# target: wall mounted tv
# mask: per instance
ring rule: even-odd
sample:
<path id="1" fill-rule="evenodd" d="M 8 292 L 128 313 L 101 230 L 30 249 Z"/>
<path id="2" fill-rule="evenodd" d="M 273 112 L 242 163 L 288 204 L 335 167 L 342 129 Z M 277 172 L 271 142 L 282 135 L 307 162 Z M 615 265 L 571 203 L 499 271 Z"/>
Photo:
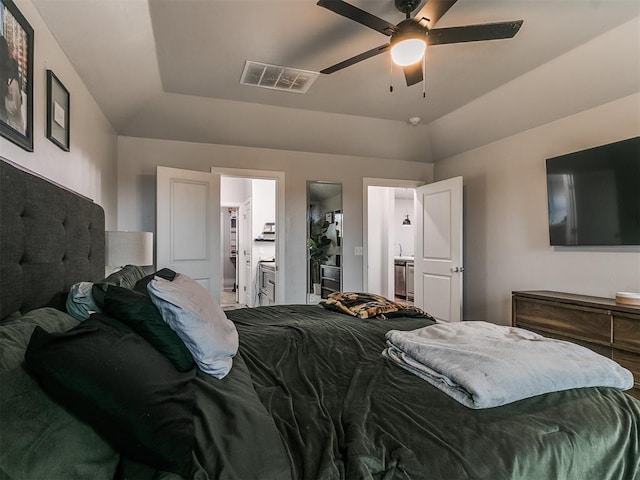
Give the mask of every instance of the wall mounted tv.
<path id="1" fill-rule="evenodd" d="M 556 157 L 547 159 L 546 164 L 550 243 L 554 246 L 599 246 L 640 245 L 640 137 L 636 137 L 614 143 Z"/>

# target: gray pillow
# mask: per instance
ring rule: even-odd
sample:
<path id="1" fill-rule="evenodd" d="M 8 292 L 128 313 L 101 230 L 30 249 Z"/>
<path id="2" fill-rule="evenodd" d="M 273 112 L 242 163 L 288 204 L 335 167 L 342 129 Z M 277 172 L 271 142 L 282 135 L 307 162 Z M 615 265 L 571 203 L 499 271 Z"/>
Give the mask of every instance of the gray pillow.
<path id="1" fill-rule="evenodd" d="M 159 310 L 165 322 L 176 332 L 187 348 L 202 371 L 217 378 L 222 378 L 227 375 L 232 366 L 233 359 L 238 349 L 238 334 L 234 323 L 229 320 L 220 306 L 203 286 L 186 275 L 178 273 L 172 282 L 157 276 L 148 284 L 147 288 L 153 302 Z"/>

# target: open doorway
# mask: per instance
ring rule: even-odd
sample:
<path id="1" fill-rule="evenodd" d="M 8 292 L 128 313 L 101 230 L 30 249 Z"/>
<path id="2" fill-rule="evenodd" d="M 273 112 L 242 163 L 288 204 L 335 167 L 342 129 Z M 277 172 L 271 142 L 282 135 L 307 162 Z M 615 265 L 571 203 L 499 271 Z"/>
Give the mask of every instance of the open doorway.
<path id="1" fill-rule="evenodd" d="M 367 251 L 368 269 L 368 291 L 401 302 L 412 303 L 414 298 L 413 283 L 414 249 L 414 228 L 415 224 L 414 203 L 414 188 L 406 188 L 375 186 L 369 186 L 369 202 L 367 227 L 368 247 Z"/>
<path id="2" fill-rule="evenodd" d="M 424 185 L 416 182 L 365 178 L 363 182 L 363 224 L 364 290 L 392 298 L 396 298 L 395 271 L 397 260 L 405 260 L 405 274 L 408 284 L 413 277 L 414 285 L 405 285 L 405 293 L 398 296 L 408 298 L 413 291 L 415 305 L 427 311 L 441 321 L 457 322 L 462 320 L 463 264 L 463 181 L 461 176 Z M 414 245 L 413 256 L 407 255 L 408 251 L 404 250 L 400 254 L 397 231 L 393 224 L 403 224 L 407 214 L 402 208 L 396 209 L 396 191 L 396 189 L 413 189 L 414 207 L 408 209 L 413 230 Z M 376 195 L 374 187 L 383 187 L 381 196 Z M 413 271 L 409 268 L 413 263 Z"/>
<path id="3" fill-rule="evenodd" d="M 413 272 L 415 227 L 414 189 L 423 182 L 401 180 L 364 178 L 364 197 L 364 269 L 363 275 L 365 291 L 381 295 L 387 298 L 409 303 L 413 303 L 414 297 L 413 282 L 414 276 Z"/>
<path id="4" fill-rule="evenodd" d="M 278 212 L 278 193 L 281 186 L 278 178 L 257 177 L 255 172 L 236 171 L 230 169 L 221 172 L 220 183 L 221 213 L 221 283 L 222 290 L 220 294 L 222 308 L 226 310 L 238 308 L 253 307 L 278 303 L 278 294 L 276 272 L 279 261 L 277 236 Z"/>

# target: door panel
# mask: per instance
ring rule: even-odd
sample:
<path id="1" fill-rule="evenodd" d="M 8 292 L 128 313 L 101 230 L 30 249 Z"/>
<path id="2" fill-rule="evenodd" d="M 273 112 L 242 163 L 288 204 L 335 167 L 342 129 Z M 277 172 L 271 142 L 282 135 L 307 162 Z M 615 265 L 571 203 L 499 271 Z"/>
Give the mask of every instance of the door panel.
<path id="1" fill-rule="evenodd" d="M 451 191 L 443 191 L 424 196 L 425 205 L 423 206 L 431 213 L 424 217 L 423 251 L 425 256 L 433 261 L 441 260 L 450 261 L 452 255 L 451 236 Z"/>
<path id="2" fill-rule="evenodd" d="M 209 246 L 211 241 L 208 222 L 201 222 L 200 219 L 205 218 L 209 215 L 209 206 L 208 202 L 209 192 L 209 182 L 196 182 L 179 180 L 174 178 L 171 182 L 171 196 L 173 200 L 170 206 L 171 224 L 172 233 L 174 237 L 171 243 L 171 261 L 174 262 L 198 260 L 202 261 L 207 259 L 209 252 Z"/>
<path id="3" fill-rule="evenodd" d="M 415 282 L 415 304 L 440 320 L 452 322 L 460 321 L 462 316 L 462 273 L 464 269 L 462 265 L 463 233 L 462 196 L 463 184 L 461 176 L 416 188 L 417 213 L 416 217 Z"/>
<path id="4" fill-rule="evenodd" d="M 156 219 L 157 269 L 166 267 L 189 276 L 201 284 L 219 301 L 220 287 L 220 201 L 220 175 L 203 172 L 161 167 L 157 167 L 157 214 Z"/>
<path id="5" fill-rule="evenodd" d="M 423 277 L 422 298 L 427 299 L 427 311 L 432 315 L 439 319 L 451 319 L 451 280 L 449 276 L 442 276 L 424 273 Z M 437 298 L 440 301 L 432 301 Z"/>

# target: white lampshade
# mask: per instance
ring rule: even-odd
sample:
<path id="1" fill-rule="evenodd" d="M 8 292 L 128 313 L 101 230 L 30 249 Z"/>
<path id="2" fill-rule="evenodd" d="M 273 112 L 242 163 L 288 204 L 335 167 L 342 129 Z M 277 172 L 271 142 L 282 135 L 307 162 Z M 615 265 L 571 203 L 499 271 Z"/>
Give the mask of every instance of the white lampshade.
<path id="1" fill-rule="evenodd" d="M 406 66 L 414 64 L 422 59 L 426 48 L 426 42 L 420 38 L 408 38 L 395 44 L 391 49 L 391 55 L 394 62 L 395 63 L 400 66 Z"/>
<path id="2" fill-rule="evenodd" d="M 106 265 L 112 267 L 121 267 L 130 264 L 140 266 L 146 266 L 153 265 L 153 232 L 119 231 L 106 231 Z"/>

